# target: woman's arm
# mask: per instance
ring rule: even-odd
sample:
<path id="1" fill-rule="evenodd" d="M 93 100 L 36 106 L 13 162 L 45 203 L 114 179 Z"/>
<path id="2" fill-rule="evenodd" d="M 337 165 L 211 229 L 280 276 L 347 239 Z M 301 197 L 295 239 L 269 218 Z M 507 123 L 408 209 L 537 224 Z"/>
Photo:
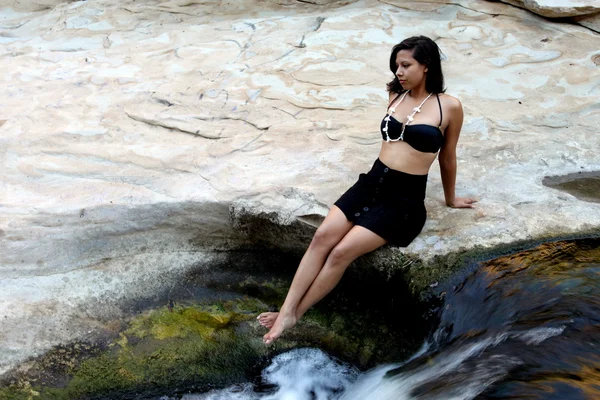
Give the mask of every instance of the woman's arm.
<path id="1" fill-rule="evenodd" d="M 457 208 L 473 208 L 473 203 L 478 200 L 467 198 L 460 198 L 455 196 L 456 170 L 457 170 L 456 155 L 456 148 L 463 122 L 463 110 L 460 101 L 450 96 L 443 96 L 449 99 L 450 107 L 448 107 L 449 111 L 449 122 L 445 132 L 445 141 L 439 155 L 439 163 L 446 204 L 450 207 Z"/>

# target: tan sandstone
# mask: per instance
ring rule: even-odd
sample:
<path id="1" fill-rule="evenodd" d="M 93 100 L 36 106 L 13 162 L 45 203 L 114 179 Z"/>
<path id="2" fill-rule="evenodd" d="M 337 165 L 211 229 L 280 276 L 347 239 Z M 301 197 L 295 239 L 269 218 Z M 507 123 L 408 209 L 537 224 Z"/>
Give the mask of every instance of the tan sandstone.
<path id="1" fill-rule="evenodd" d="M 572 17 L 600 13 L 600 3 L 595 0 L 501 0 L 506 3 L 514 5 L 518 7 L 524 8 L 542 16 L 552 18 Z"/>
<path id="2" fill-rule="evenodd" d="M 545 176 L 600 170 L 598 151 L 600 147 L 600 35 L 586 28 L 548 20 L 502 3 L 465 0 L 449 2 L 374 1 L 334 2 L 181 0 L 44 2 L 39 1 L 0 10 L 0 162 L 0 373 L 52 345 L 94 334 L 102 319 L 120 315 L 121 303 L 165 289 L 191 269 L 211 268 L 218 251 L 255 243 L 242 222 L 253 218 L 284 226 L 296 224 L 311 233 L 335 200 L 377 156 L 381 141 L 378 126 L 386 107 L 385 83 L 392 78 L 387 66 L 390 47 L 409 35 L 424 34 L 434 38 L 444 51 L 448 93 L 461 99 L 466 113 L 458 150 L 457 194 L 480 199 L 475 210 L 456 210 L 445 207 L 437 164 L 430 172 L 427 203 L 429 219 L 421 235 L 407 249 L 387 248 L 381 252 L 403 253 L 422 260 L 470 250 L 600 231 L 600 205 L 542 185 Z M 274 246 L 299 249 L 307 243 L 303 238 L 268 236 Z"/>

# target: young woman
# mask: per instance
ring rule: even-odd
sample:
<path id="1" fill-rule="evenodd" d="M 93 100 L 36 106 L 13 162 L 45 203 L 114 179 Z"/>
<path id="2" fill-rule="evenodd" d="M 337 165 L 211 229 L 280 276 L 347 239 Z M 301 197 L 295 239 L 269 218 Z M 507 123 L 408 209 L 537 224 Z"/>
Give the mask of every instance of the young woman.
<path id="1" fill-rule="evenodd" d="M 260 324 L 271 330 L 262 338 L 266 344 L 272 343 L 286 330 L 291 328 L 304 313 L 333 289 L 339 281 L 347 268 L 355 259 L 388 243 L 405 247 L 421 232 L 426 219 L 424 202 L 428 172 L 438 153 L 446 204 L 455 208 L 472 208 L 475 199 L 455 197 L 456 161 L 456 147 L 463 120 L 462 104 L 455 98 L 444 94 L 444 80 L 441 67 L 440 50 L 435 42 L 425 36 L 414 36 L 403 41 L 392 49 L 389 66 L 395 78 L 387 85 L 390 103 L 387 112 L 381 123 L 382 145 L 378 158 L 368 173 L 360 175 L 358 181 L 337 200 L 316 232 L 300 263 L 284 303 L 279 312 L 262 313 L 258 317 Z"/>

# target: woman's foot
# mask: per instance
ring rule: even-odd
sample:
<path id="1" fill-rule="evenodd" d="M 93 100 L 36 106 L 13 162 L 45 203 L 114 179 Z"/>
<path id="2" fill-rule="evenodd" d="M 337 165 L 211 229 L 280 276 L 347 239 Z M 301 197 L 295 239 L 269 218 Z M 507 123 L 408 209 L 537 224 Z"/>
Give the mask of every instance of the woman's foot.
<path id="1" fill-rule="evenodd" d="M 279 312 L 264 312 L 266 313 L 261 313 L 257 318 L 260 324 L 268 329 L 272 328 L 276 320 L 279 315 Z"/>
<path id="2" fill-rule="evenodd" d="M 294 314 L 287 314 L 279 313 L 279 314 L 275 322 L 269 332 L 263 336 L 263 340 L 266 345 L 270 344 L 279 338 L 284 331 L 291 328 L 296 325 L 297 319 Z"/>

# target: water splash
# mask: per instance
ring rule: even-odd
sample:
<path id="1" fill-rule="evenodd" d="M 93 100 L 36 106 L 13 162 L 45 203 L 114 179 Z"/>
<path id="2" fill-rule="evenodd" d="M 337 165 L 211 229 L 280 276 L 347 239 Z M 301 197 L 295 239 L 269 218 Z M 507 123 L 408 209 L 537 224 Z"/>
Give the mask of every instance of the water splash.
<path id="1" fill-rule="evenodd" d="M 211 392 L 204 395 L 184 396 L 183 400 L 321 400 L 330 400 L 338 397 L 351 382 L 355 381 L 360 371 L 354 367 L 340 362 L 330 357 L 319 349 L 303 348 L 305 349 L 296 349 L 276 356 L 262 374 L 263 385 L 274 387 L 273 393 L 256 393 L 257 388 L 252 385 L 235 386 L 224 390 Z"/>

